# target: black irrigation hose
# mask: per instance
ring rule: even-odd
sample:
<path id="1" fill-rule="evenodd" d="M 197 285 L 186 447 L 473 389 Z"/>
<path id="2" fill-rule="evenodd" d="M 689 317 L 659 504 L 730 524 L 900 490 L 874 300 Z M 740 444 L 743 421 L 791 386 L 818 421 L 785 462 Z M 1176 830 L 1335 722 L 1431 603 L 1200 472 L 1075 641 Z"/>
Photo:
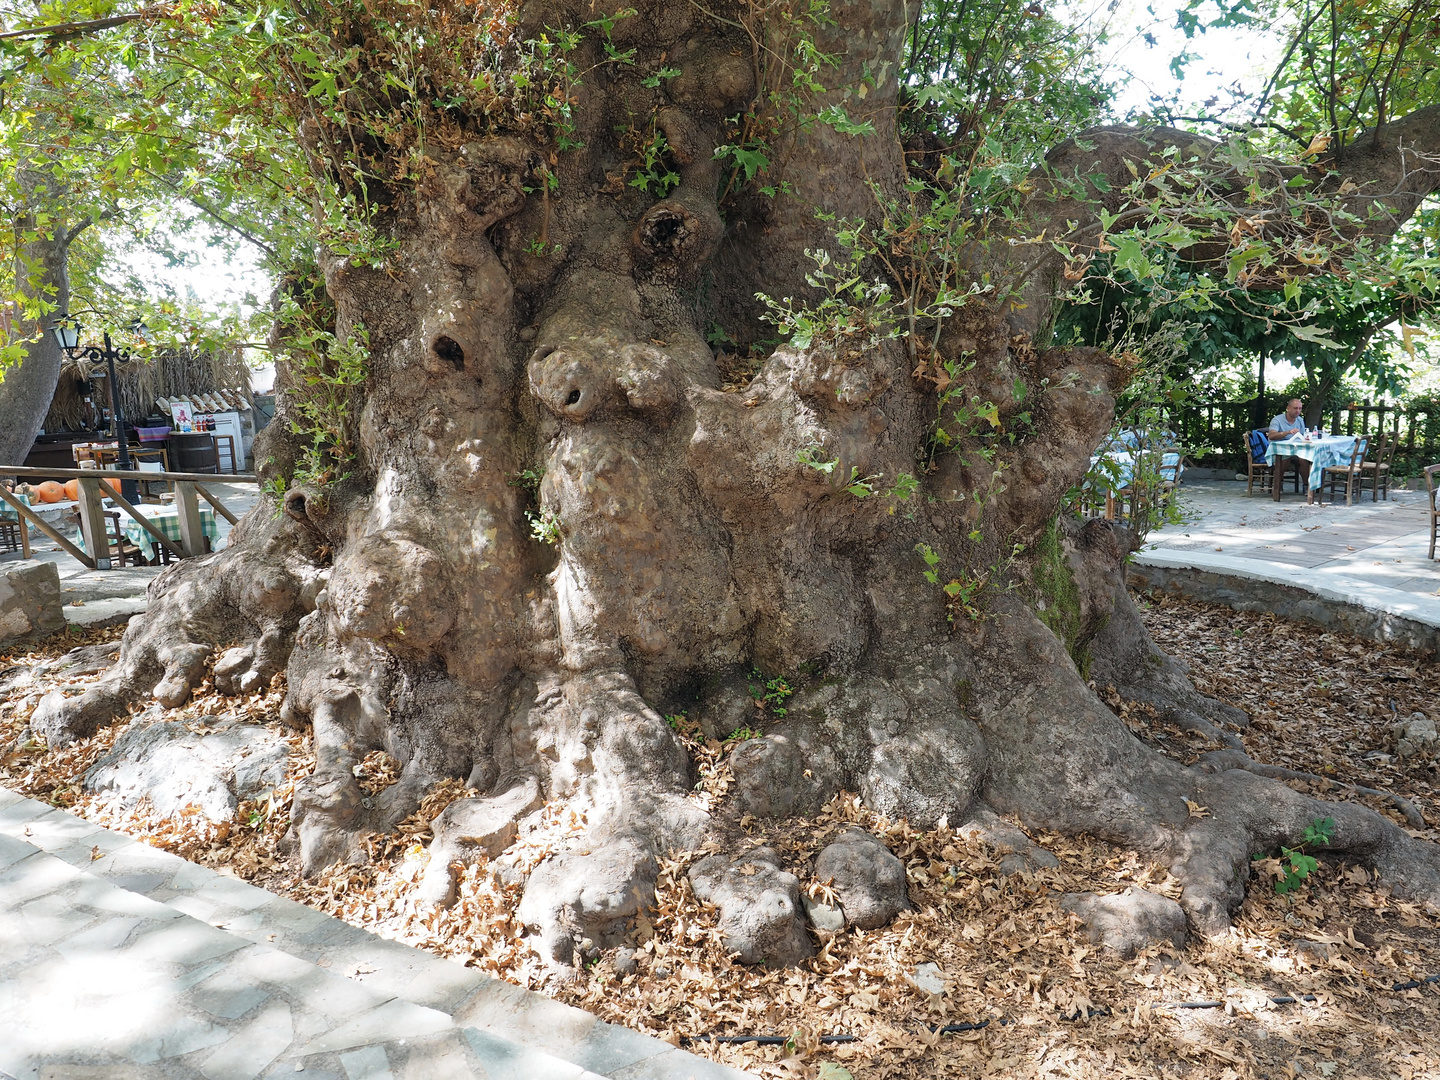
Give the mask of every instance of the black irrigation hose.
<path id="1" fill-rule="evenodd" d="M 1397 983 L 1392 986 L 1391 990 L 1397 992 L 1417 988 L 1424 984 L 1431 984 L 1440 983 L 1440 975 L 1431 975 L 1419 980 L 1412 980 L 1402 983 Z"/>
<path id="2" fill-rule="evenodd" d="M 698 1036 L 681 1036 L 681 1043 L 706 1043 L 733 1044 L 752 1043 L 762 1045 L 784 1045 L 792 1040 L 789 1036 L 736 1035 L 700 1035 Z M 962 1023 L 939 1026 L 930 1026 L 929 1031 L 933 1034 L 952 1034 L 980 1030 L 985 1028 L 992 1022 L 988 1020 L 976 1023 Z M 820 1044 L 834 1044 L 858 1041 L 859 1037 L 851 1034 L 831 1034 L 819 1036 Z M 1008 1024 L 1009 1020 L 1001 1019 L 997 1023 Z"/>
<path id="3" fill-rule="evenodd" d="M 698 1035 L 680 1037 L 681 1045 L 694 1043 L 784 1045 L 792 1041 L 790 1036 L 742 1035 Z M 928 1027 L 930 1034 L 954 1034 L 981 1030 L 989 1026 L 992 1020 L 973 1023 L 960 1023 Z M 1153 1006 L 1154 1010 L 1184 1009 L 1188 1010 L 1222 1008 L 1227 1003 L 1217 1000 L 1167 1003 Z M 1393 984 L 1390 990 L 1396 992 L 1414 989 L 1426 984 L 1440 984 L 1440 973 L 1419 979 Z M 1281 995 L 1268 997 L 1268 1002 L 1279 1005 L 1318 1001 L 1317 995 L 1304 994 L 1297 996 Z M 820 1035 L 818 1042 L 822 1044 L 835 1044 L 855 1042 L 860 1037 L 850 1034 Z M 1112 1015 L 1110 1008 L 1088 1008 L 1084 1014 L 1087 1018 Z M 1059 1019 L 1066 1021 L 1078 1021 L 1082 1015 L 1080 1009 L 1071 1014 L 1061 1013 Z M 1000 1018 L 993 1022 L 1005 1025 L 1011 1022 L 1006 1018 Z"/>

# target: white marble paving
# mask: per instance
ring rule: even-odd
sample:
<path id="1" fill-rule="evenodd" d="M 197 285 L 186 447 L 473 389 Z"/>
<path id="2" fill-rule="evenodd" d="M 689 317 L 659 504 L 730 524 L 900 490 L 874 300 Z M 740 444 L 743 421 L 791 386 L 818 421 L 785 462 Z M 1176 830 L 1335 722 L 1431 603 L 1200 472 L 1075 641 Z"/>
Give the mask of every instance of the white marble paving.
<path id="1" fill-rule="evenodd" d="M 744 1075 L 445 960 L 372 935 L 0 788 L 0 1076 L 20 1080 L 238 1080 L 298 1076 L 306 1080 L 601 1080 L 613 1075 L 640 1080 L 743 1080 Z M 344 976 L 358 967 L 365 979 Z M 81 844 L 88 857 L 73 858 Z"/>

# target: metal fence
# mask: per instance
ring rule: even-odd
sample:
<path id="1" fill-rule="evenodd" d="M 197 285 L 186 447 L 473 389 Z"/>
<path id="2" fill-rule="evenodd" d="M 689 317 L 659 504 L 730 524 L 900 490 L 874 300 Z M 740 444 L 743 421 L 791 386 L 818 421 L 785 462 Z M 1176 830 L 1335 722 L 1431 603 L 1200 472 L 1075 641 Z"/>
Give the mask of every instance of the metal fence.
<path id="1" fill-rule="evenodd" d="M 1254 427 L 1267 427 L 1270 419 L 1284 411 L 1286 400 L 1282 395 L 1268 396 L 1263 403 L 1254 399 L 1197 401 L 1178 407 L 1170 421 L 1192 462 L 1215 467 L 1244 467 L 1246 433 Z M 1414 474 L 1427 465 L 1440 461 L 1440 402 L 1432 401 L 1407 404 L 1366 399 L 1322 411 L 1322 425 L 1333 434 L 1370 435 L 1385 430 L 1399 436 L 1393 467 L 1401 474 Z"/>

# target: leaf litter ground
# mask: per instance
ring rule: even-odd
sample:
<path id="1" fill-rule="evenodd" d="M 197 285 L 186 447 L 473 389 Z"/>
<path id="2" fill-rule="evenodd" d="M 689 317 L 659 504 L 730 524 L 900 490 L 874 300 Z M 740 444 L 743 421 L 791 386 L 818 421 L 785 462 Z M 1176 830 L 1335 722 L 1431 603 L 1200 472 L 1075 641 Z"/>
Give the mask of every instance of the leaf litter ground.
<path id="1" fill-rule="evenodd" d="M 766 1034 L 788 1037 L 788 1046 L 685 1043 L 690 1050 L 767 1076 L 826 1080 L 939 1077 L 1370 1077 L 1407 1079 L 1440 1076 L 1440 990 L 1433 984 L 1393 993 L 1392 984 L 1440 972 L 1440 917 L 1379 888 L 1362 866 L 1323 856 L 1304 887 L 1286 897 L 1274 893 L 1275 860 L 1262 861 L 1230 934 L 1123 961 L 1093 946 L 1058 902 L 1067 891 L 1115 892 L 1133 884 L 1176 896 L 1179 883 L 1145 857 L 1086 837 L 1032 836 L 1061 859 L 1059 868 L 1004 877 L 995 852 L 946 828 L 923 832 L 880 818 L 846 794 L 813 819 L 762 823 L 727 811 L 728 745 L 689 738 L 700 781 L 695 797 L 729 824 L 732 849 L 771 843 L 816 897 L 827 890 L 813 875 L 814 856 L 841 828 L 857 823 L 882 836 L 907 865 L 914 908 L 881 930 L 816 934 L 817 956 L 798 969 L 771 971 L 734 964 L 723 949 L 713 910 L 695 901 L 685 871 L 703 852 L 676 853 L 662 861 L 656 909 L 640 920 L 634 972 L 620 975 L 614 953 L 602 955 L 574 980 L 547 974 L 512 915 L 520 892 L 482 865 L 464 870 L 455 907 L 440 912 L 417 907 L 413 892 L 426 863 L 430 820 L 465 791 L 458 780 L 436 785 L 417 812 L 390 833 L 367 838 L 370 863 L 303 880 L 282 846 L 294 784 L 315 765 L 309 735 L 280 725 L 283 678 L 250 698 L 222 698 L 207 684 L 181 709 L 144 708 L 88 739 L 56 752 L 26 737 L 26 721 L 41 693 L 58 685 L 77 692 L 100 677 L 52 671 L 69 649 L 118 641 L 120 627 L 62 635 L 0 654 L 0 783 L 206 865 L 242 877 L 384 936 L 447 956 L 671 1042 L 698 1035 Z M 1141 599 L 1147 624 L 1158 645 L 1189 663 L 1198 688 L 1244 709 L 1254 720 L 1242 738 L 1254 758 L 1321 777 L 1292 785 L 1324 800 L 1345 798 L 1340 783 L 1385 789 L 1409 798 L 1426 816 L 1425 838 L 1437 840 L 1436 761 L 1391 756 L 1391 724 L 1420 710 L 1440 720 L 1440 670 L 1405 650 L 1327 633 L 1269 616 L 1156 596 Z M 283 733 L 293 748 L 286 780 L 266 798 L 242 803 L 233 821 L 215 825 L 196 814 L 157 815 L 147 806 L 121 808 L 81 789 L 83 774 L 129 725 L 178 718 L 199 732 L 230 719 L 262 724 Z M 1191 762 L 1212 745 L 1160 722 L 1145 708 L 1117 701 L 1117 710 L 1142 740 L 1180 761 Z M 555 805 L 523 840 L 515 860 L 524 871 L 586 826 L 584 821 Z M 397 763 L 377 752 L 356 767 L 361 787 L 373 795 L 398 779 Z M 931 994 L 913 978 L 921 964 L 936 964 L 946 992 Z M 986 1028 L 956 1034 L 931 1034 L 938 1025 L 988 1021 Z M 1177 1002 L 1222 1001 L 1222 1009 L 1175 1009 Z M 1292 1006 L 1268 1002 L 1281 995 L 1317 999 Z M 820 1036 L 844 1033 L 855 1041 L 825 1044 Z"/>

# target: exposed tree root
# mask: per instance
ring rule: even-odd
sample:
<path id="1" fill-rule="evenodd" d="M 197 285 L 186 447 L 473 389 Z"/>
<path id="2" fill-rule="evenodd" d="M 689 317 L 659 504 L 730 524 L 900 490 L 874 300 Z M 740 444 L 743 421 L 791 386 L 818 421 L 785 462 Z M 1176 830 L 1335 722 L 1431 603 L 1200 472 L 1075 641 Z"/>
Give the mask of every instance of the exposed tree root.
<path id="1" fill-rule="evenodd" d="M 55 746 L 86 737 L 137 702 L 152 696 L 167 708 L 182 704 L 210 671 L 209 659 L 216 648 L 235 642 L 213 665 L 217 687 L 227 692 L 249 692 L 268 683 L 288 663 L 292 638 L 300 619 L 323 583 L 323 571 L 305 552 L 312 546 L 297 527 L 262 506 L 244 519 L 231 534 L 231 546 L 223 552 L 177 563 L 150 582 L 148 612 L 132 619 L 123 638 L 119 663 L 101 684 L 72 699 L 55 690 L 42 698 L 30 721 L 34 731 Z"/>
<path id="2" fill-rule="evenodd" d="M 1345 791 L 1386 801 L 1400 811 L 1412 829 L 1426 828 L 1424 817 L 1411 801 L 1393 793 L 1333 779 L 1310 773 L 1255 761 L 1242 751 L 1233 749 L 1205 753 L 1196 764 L 1197 768 L 1213 772 L 1229 769 L 1242 769 L 1257 775 L 1282 780 L 1294 780 L 1322 786 L 1327 785 Z"/>

